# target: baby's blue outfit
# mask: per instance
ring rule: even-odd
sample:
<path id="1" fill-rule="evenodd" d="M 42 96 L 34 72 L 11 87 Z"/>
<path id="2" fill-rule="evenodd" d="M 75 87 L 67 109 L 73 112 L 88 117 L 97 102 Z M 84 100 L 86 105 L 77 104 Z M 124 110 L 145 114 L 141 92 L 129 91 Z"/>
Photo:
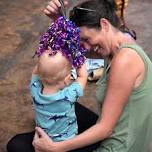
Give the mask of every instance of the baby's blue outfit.
<path id="1" fill-rule="evenodd" d="M 61 90 L 56 93 L 49 95 L 43 95 L 41 92 L 43 87 L 41 81 L 38 76 L 33 74 L 31 80 L 30 87 L 31 95 L 33 99 L 33 103 L 35 112 L 36 125 L 40 127 L 50 136 L 53 141 L 59 141 L 66 140 L 75 136 L 78 132 L 77 119 L 76 120 L 75 109 L 75 103 L 73 102 L 76 102 L 80 96 L 83 96 L 83 90 L 81 86 L 78 82 L 74 82 L 68 86 Z"/>

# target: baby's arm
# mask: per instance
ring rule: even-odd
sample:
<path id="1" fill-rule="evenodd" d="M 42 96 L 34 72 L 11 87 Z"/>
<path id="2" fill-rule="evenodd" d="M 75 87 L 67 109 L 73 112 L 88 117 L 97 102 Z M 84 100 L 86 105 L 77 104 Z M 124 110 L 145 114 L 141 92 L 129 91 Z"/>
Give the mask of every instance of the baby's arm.
<path id="1" fill-rule="evenodd" d="M 76 69 L 77 74 L 77 78 L 76 81 L 80 83 L 83 89 L 84 90 L 86 86 L 87 80 L 87 75 L 88 77 L 86 66 L 84 63 L 81 67 Z"/>

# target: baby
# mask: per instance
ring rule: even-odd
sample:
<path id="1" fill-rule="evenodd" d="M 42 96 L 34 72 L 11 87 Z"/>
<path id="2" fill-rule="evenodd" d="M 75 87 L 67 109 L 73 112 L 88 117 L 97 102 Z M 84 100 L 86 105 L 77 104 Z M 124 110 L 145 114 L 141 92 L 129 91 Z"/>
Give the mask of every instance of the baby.
<path id="1" fill-rule="evenodd" d="M 86 85 L 87 79 L 87 73 L 85 65 L 81 61 L 81 65 L 74 62 L 67 57 L 67 53 L 65 53 L 64 47 L 54 51 L 50 45 L 47 49 L 42 52 L 39 56 L 38 62 L 33 71 L 30 86 L 31 95 L 33 99 L 33 103 L 35 112 L 36 125 L 40 127 L 50 136 L 53 141 L 59 141 L 66 140 L 73 137 L 77 134 L 78 130 L 77 121 L 75 113 L 75 102 L 83 95 L 83 91 Z M 77 72 L 77 78 L 75 81 L 71 80 L 71 68 L 75 65 L 79 65 L 75 67 Z M 76 57 L 77 61 L 79 59 Z"/>

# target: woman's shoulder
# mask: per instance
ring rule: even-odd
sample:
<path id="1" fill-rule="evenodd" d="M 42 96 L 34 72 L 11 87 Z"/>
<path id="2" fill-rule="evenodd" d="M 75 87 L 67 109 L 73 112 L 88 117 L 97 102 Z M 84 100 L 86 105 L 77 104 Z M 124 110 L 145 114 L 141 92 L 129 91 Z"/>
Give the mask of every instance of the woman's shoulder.
<path id="1" fill-rule="evenodd" d="M 131 73 L 133 74 L 129 76 L 133 76 L 134 78 L 138 76 L 142 73 L 143 73 L 144 69 L 144 63 L 142 59 L 138 53 L 132 49 L 130 48 L 121 48 L 119 51 L 114 57 L 111 62 L 110 72 L 111 72 L 113 76 L 113 73 L 117 71 L 118 72 L 123 75 Z"/>
<path id="2" fill-rule="evenodd" d="M 136 65 L 140 66 L 140 64 L 143 64 L 143 61 L 141 57 L 137 52 L 135 49 L 128 47 L 124 47 L 120 48 L 118 52 L 116 54 L 112 60 L 112 65 L 115 64 L 119 66 L 119 65 L 122 66 L 132 66 L 130 65 L 134 66 L 133 65 L 137 66 Z"/>

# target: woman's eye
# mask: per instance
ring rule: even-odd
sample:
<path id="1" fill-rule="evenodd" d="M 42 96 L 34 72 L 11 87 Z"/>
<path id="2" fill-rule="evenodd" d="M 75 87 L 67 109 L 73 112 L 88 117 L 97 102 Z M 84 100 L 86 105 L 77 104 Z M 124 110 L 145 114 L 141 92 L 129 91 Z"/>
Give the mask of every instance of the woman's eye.
<path id="1" fill-rule="evenodd" d="M 87 38 L 81 38 L 81 40 L 79 41 L 84 42 L 88 42 L 89 39 Z"/>

